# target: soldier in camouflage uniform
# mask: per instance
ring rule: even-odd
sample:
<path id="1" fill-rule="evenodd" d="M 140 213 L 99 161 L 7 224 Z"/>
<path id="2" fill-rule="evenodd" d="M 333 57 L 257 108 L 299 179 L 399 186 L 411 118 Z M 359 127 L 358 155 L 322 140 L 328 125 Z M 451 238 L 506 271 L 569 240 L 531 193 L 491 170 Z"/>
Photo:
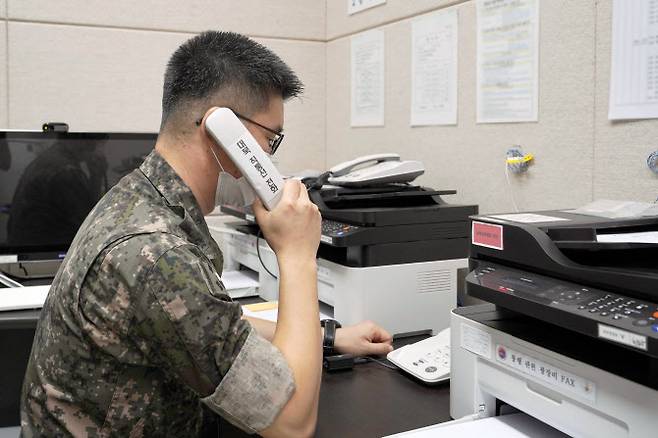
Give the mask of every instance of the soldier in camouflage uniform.
<path id="1" fill-rule="evenodd" d="M 204 406 L 246 431 L 266 436 L 311 435 L 315 426 L 320 375 L 321 336 L 317 321 L 317 295 L 314 253 L 319 241 L 319 214 L 299 182 L 286 182 L 281 204 L 268 213 L 258 201 L 253 205 L 265 236 L 277 255 L 281 271 L 279 325 L 243 318 L 240 306 L 227 296 L 221 281 L 222 254 L 210 235 L 203 216 L 214 208 L 218 173 L 225 170 L 235 176 L 240 174 L 200 127 L 195 127 L 191 113 L 202 107 L 206 118 L 212 104 L 239 107 L 241 112 L 264 122 L 282 118 L 282 101 L 299 93 L 302 86 L 289 68 L 269 50 L 247 38 L 231 33 L 206 32 L 185 43 L 171 58 L 165 78 L 162 128 L 156 147 L 139 168 L 124 178 L 103 197 L 82 224 L 54 281 L 42 311 L 24 383 L 21 410 L 23 436 L 196 436 L 204 429 Z M 390 350 L 390 335 L 370 322 L 337 331 L 336 348 L 355 354 L 384 353 Z M 267 152 L 268 138 L 255 125 L 247 127 Z M 247 87 L 256 87 L 250 96 Z"/>

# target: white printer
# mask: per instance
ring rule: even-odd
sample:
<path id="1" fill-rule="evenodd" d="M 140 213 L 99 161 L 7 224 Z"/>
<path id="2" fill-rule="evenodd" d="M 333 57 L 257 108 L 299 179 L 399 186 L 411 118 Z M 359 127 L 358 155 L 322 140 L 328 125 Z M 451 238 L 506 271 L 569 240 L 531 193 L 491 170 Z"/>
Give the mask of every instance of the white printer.
<path id="1" fill-rule="evenodd" d="M 658 429 L 658 391 L 648 381 L 650 370 L 635 357 L 625 360 L 623 352 L 613 348 L 588 352 L 593 345 L 583 336 L 503 310 L 497 310 L 492 304 L 459 308 L 452 313 L 451 330 L 451 370 L 450 415 L 456 419 L 467 418 L 471 421 L 500 415 L 506 406 L 515 408 L 573 437 L 590 438 L 624 438 L 656 436 Z M 620 375 L 617 369 L 626 368 L 626 375 Z"/>
<path id="2" fill-rule="evenodd" d="M 637 233 L 657 233 L 658 217 L 611 219 L 588 216 L 567 211 L 546 211 L 529 213 L 473 217 L 473 235 L 469 261 L 471 270 L 466 279 L 468 295 L 487 301 L 484 305 L 454 309 L 451 322 L 451 417 L 472 419 L 497 415 L 503 406 L 511 406 L 573 437 L 620 438 L 658 436 L 658 245 L 652 240 L 638 240 Z"/>
<path id="3" fill-rule="evenodd" d="M 345 325 L 371 319 L 393 334 L 407 334 L 423 332 L 437 332 L 449 326 L 450 312 L 457 304 L 458 273 L 467 267 L 466 255 L 470 241 L 469 215 L 477 214 L 477 206 L 448 204 L 441 197 L 455 191 L 437 191 L 405 184 L 389 184 L 377 187 L 344 188 L 334 187 L 310 191 L 310 197 L 318 206 L 323 217 L 321 243 L 318 253 L 318 291 L 320 301 L 333 308 L 333 317 Z M 220 219 L 208 218 L 209 227 L 224 253 L 226 270 L 248 269 L 258 273 L 259 294 L 263 299 L 272 300 L 278 299 L 277 268 L 276 258 L 263 238 L 259 238 L 253 215 L 247 210 L 224 206 L 221 211 L 245 221 L 231 224 L 227 219 L 221 227 L 212 224 Z"/>

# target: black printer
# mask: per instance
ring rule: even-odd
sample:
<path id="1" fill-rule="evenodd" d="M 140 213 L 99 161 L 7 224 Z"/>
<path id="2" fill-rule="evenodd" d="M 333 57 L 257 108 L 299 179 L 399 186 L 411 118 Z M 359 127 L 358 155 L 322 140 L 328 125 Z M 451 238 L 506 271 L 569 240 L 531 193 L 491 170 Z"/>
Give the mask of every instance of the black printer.
<path id="1" fill-rule="evenodd" d="M 340 264 L 352 267 L 365 267 L 463 258 L 467 257 L 470 240 L 470 216 L 478 212 L 477 205 L 448 204 L 442 196 L 456 194 L 454 190 L 438 191 L 423 187 L 405 184 L 387 184 L 373 187 L 352 188 L 329 186 L 308 191 L 310 198 L 318 206 L 323 218 L 321 241 L 318 256 Z M 221 211 L 247 220 L 251 225 L 239 229 L 255 235 L 258 231 L 253 214 L 249 210 L 222 205 Z"/>
<path id="2" fill-rule="evenodd" d="M 658 236 L 658 217 L 623 219 L 612 219 L 576 214 L 566 211 L 537 212 L 473 217 L 469 265 L 471 270 L 466 279 L 468 295 L 487 301 L 521 316 L 539 320 L 561 330 L 589 340 L 582 348 L 584 361 L 593 360 L 597 350 L 610 351 L 610 347 L 616 348 L 616 358 L 606 354 L 607 359 L 598 361 L 602 368 L 616 367 L 615 372 L 624 374 L 628 378 L 658 389 L 658 242 L 654 241 L 654 233 Z M 618 367 L 619 362 L 628 360 L 637 367 Z"/>

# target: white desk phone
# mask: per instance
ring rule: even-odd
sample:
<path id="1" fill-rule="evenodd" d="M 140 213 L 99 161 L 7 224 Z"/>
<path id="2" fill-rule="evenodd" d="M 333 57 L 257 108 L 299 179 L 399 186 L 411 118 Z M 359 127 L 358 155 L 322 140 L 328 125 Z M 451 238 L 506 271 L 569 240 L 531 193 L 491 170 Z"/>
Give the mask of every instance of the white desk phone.
<path id="1" fill-rule="evenodd" d="M 424 165 L 419 161 L 406 160 L 402 161 L 399 154 L 387 153 L 360 157 L 354 160 L 339 164 L 333 167 L 329 171 L 330 175 L 328 183 L 340 186 L 357 186 L 393 183 L 403 183 L 410 182 L 424 173 Z"/>
<path id="2" fill-rule="evenodd" d="M 436 335 L 412 344 L 406 345 L 391 352 L 386 356 L 388 360 L 413 376 L 427 383 L 434 384 L 450 379 L 450 328 L 446 328 Z"/>

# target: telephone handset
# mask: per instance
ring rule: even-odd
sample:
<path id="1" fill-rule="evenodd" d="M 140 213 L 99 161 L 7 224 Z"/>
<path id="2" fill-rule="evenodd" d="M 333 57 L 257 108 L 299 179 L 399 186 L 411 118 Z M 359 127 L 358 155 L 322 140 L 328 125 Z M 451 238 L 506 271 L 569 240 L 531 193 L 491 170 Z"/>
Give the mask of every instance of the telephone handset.
<path id="1" fill-rule="evenodd" d="M 207 117 L 205 124 L 205 129 L 210 136 L 227 154 L 249 183 L 249 184 L 268 210 L 272 210 L 278 203 L 282 195 L 284 182 L 283 178 L 261 147 L 230 108 L 218 108 Z"/>
<path id="2" fill-rule="evenodd" d="M 339 177 L 351 172 L 355 168 L 370 162 L 377 164 L 381 162 L 392 161 L 400 161 L 400 155 L 393 153 L 386 153 L 382 154 L 379 154 L 364 156 L 336 165 L 329 170 L 333 177 Z"/>
<path id="3" fill-rule="evenodd" d="M 379 184 L 398 183 L 406 183 L 412 181 L 424 173 L 424 165 L 419 161 L 401 160 L 399 154 L 389 153 L 364 156 L 332 167 L 329 171 L 330 175 L 327 181 L 331 184 L 342 186 L 363 186 Z"/>

